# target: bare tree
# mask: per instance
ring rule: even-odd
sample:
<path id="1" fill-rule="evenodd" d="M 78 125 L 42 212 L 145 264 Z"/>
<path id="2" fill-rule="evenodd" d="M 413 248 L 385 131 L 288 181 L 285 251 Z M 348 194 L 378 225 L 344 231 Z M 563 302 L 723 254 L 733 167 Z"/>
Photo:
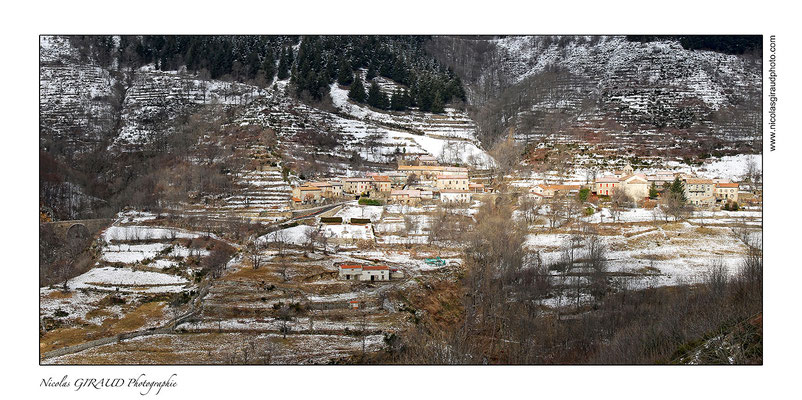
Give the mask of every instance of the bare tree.
<path id="1" fill-rule="evenodd" d="M 324 236 L 318 226 L 312 226 L 304 232 L 304 241 L 305 249 L 309 252 L 314 251 L 316 246 L 320 243 L 321 236 Z"/>
<path id="2" fill-rule="evenodd" d="M 623 189 L 615 188 L 611 196 L 611 214 L 613 218 L 614 222 L 617 222 L 623 209 L 623 208 L 631 206 L 632 202 L 631 198 Z"/>
<path id="3" fill-rule="evenodd" d="M 667 190 L 661 198 L 661 202 L 660 206 L 665 214 L 671 216 L 676 221 L 685 218 L 690 211 L 690 207 L 684 202 L 681 195 Z"/>
<path id="4" fill-rule="evenodd" d="M 269 237 L 270 238 L 269 242 L 271 247 L 277 251 L 279 257 L 284 257 L 289 244 L 289 235 L 285 229 L 279 229 L 279 230 L 272 232 Z"/>
<path id="5" fill-rule="evenodd" d="M 279 319 L 281 322 L 280 332 L 282 333 L 282 337 L 286 340 L 286 335 L 291 331 L 291 327 L 287 324 L 294 319 L 295 314 L 293 308 L 288 304 L 282 304 L 278 315 Z"/>
<path id="6" fill-rule="evenodd" d="M 537 221 L 538 216 L 540 209 L 542 206 L 542 202 L 534 198 L 530 195 L 522 195 L 519 205 L 519 210 L 523 218 L 526 223 L 531 225 Z"/>
<path id="7" fill-rule="evenodd" d="M 512 134 L 509 134 L 506 138 L 499 141 L 493 146 L 489 153 L 495 159 L 495 169 L 497 182 L 503 182 L 505 176 L 511 174 L 519 165 L 521 161 L 523 153 L 523 147 L 515 141 Z"/>
<path id="8" fill-rule="evenodd" d="M 750 158 L 746 164 L 744 172 L 743 179 L 749 182 L 752 187 L 752 190 L 759 190 L 762 186 L 762 171 L 760 166 L 754 158 Z"/>
<path id="9" fill-rule="evenodd" d="M 414 234 L 417 232 L 419 224 L 417 218 L 411 215 L 406 214 L 403 216 L 404 220 L 404 235 L 410 234 Z"/>
<path id="10" fill-rule="evenodd" d="M 728 284 L 728 273 L 726 267 L 721 259 L 717 259 L 709 266 L 704 276 L 704 282 L 714 299 L 719 299 L 723 298 L 726 292 Z"/>
<path id="11" fill-rule="evenodd" d="M 565 197 L 561 194 L 556 194 L 550 198 L 548 204 L 549 207 L 548 212 L 546 215 L 551 229 L 555 229 L 561 225 L 564 213 L 565 203 Z"/>
<path id="12" fill-rule="evenodd" d="M 603 239 L 591 228 L 588 235 L 585 239 L 586 257 L 588 267 L 591 269 L 591 292 L 595 298 L 599 299 L 606 293 L 608 285 L 607 278 L 607 247 Z"/>
<path id="13" fill-rule="evenodd" d="M 586 184 L 592 184 L 596 180 L 598 173 L 598 169 L 595 167 L 590 167 L 585 170 L 585 174 Z"/>
<path id="14" fill-rule="evenodd" d="M 254 270 L 258 269 L 262 264 L 262 253 L 266 247 L 266 241 L 261 239 L 258 237 L 252 237 L 246 246 L 246 254 Z"/>

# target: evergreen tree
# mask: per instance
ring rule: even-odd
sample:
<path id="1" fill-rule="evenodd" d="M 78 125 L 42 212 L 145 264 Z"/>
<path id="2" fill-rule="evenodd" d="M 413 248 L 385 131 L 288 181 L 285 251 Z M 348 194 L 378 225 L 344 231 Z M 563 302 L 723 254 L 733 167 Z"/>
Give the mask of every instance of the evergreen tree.
<path id="1" fill-rule="evenodd" d="M 657 198 L 658 194 L 658 189 L 654 181 L 652 184 L 649 191 L 649 196 L 652 200 L 653 199 Z"/>
<path id="2" fill-rule="evenodd" d="M 444 108 L 444 103 L 440 92 L 436 92 L 434 96 L 431 107 L 431 112 L 436 113 L 442 113 L 445 111 Z"/>
<path id="3" fill-rule="evenodd" d="M 395 89 L 391 97 L 390 104 L 390 108 L 395 111 L 405 111 L 407 107 L 406 99 L 407 101 L 406 91 L 402 91 L 401 89 L 397 88 Z"/>
<path id="4" fill-rule="evenodd" d="M 432 86 L 430 80 L 426 78 L 420 81 L 418 85 L 417 90 L 416 102 L 418 106 L 422 111 L 429 112 L 432 110 L 432 106 L 434 99 L 434 94 Z"/>
<path id="5" fill-rule="evenodd" d="M 349 90 L 348 97 L 352 100 L 356 102 L 363 103 L 366 98 L 366 94 L 362 82 L 361 78 L 357 77 L 354 80 L 354 81 Z"/>
<path id="6" fill-rule="evenodd" d="M 331 59 L 326 62 L 327 82 L 327 84 L 334 80 L 338 79 L 338 75 L 339 63 L 336 63 L 334 59 Z"/>
<path id="7" fill-rule="evenodd" d="M 381 109 L 385 109 L 388 102 L 385 95 L 381 91 L 377 83 L 373 81 L 368 91 L 368 95 L 367 102 L 370 106 Z"/>
<path id="8" fill-rule="evenodd" d="M 683 203 L 687 201 L 684 191 L 684 185 L 677 176 L 670 187 L 670 191 L 675 194 L 680 198 Z"/>
<path id="9" fill-rule="evenodd" d="M 408 84 L 408 78 L 407 69 L 400 57 L 397 57 L 393 66 L 390 78 L 399 83 L 404 84 Z"/>
<path id="10" fill-rule="evenodd" d="M 277 76 L 278 80 L 286 80 L 289 76 L 291 61 L 291 55 L 291 51 L 286 48 L 283 48 L 278 68 L 278 72 Z"/>
<path id="11" fill-rule="evenodd" d="M 376 77 L 376 71 L 372 63 L 371 64 L 368 68 L 366 78 L 367 80 L 371 80 Z"/>
<path id="12" fill-rule="evenodd" d="M 340 61 L 338 72 L 337 80 L 339 84 L 346 86 L 351 85 L 354 81 L 354 76 L 353 71 L 349 62 L 343 57 Z"/>
<path id="13" fill-rule="evenodd" d="M 272 50 L 268 50 L 263 60 L 261 67 L 262 72 L 265 79 L 266 85 L 270 85 L 274 78 L 276 70 L 275 65 L 275 59 Z"/>

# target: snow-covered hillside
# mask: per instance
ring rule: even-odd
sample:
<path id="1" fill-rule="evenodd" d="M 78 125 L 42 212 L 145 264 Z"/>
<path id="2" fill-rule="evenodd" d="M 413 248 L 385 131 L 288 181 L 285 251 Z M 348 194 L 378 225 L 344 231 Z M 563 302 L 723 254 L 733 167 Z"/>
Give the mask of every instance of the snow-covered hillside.
<path id="1" fill-rule="evenodd" d="M 557 38 L 537 36 L 514 36 L 491 41 L 499 48 L 504 72 L 514 83 L 558 65 L 577 75 L 597 80 L 600 87 L 626 84 L 634 77 L 644 79 L 646 83 L 682 88 L 682 95 L 702 99 L 710 108 L 717 109 L 727 102 L 727 95 L 735 87 L 745 87 L 757 83 L 760 78 L 760 70 L 749 65 L 743 57 L 710 51 L 686 51 L 677 41 L 660 41 L 644 43 L 629 41 L 622 37 L 580 37 L 562 42 Z"/>
<path id="2" fill-rule="evenodd" d="M 234 115 L 235 123 L 241 126 L 252 125 L 272 129 L 277 133 L 286 159 L 292 162 L 306 162 L 325 165 L 329 172 L 350 174 L 362 162 L 394 165 L 398 157 L 428 154 L 447 162 L 486 168 L 493 164 L 492 158 L 484 151 L 476 138 L 476 126 L 466 113 L 450 108 L 442 115 L 413 111 L 401 113 L 381 112 L 347 101 L 347 91 L 334 84 L 329 91 L 338 112 L 334 113 L 307 105 L 287 95 L 288 81 L 279 81 L 265 90 L 251 85 L 201 78 L 197 75 L 178 71 L 160 71 L 149 65 L 133 71 L 101 67 L 81 59 L 68 40 L 58 37 L 42 37 L 40 42 L 42 62 L 40 88 L 42 138 L 65 139 L 80 148 L 81 143 L 106 141 L 112 150 L 136 149 L 157 139 L 175 128 L 175 120 L 206 105 L 221 105 Z M 391 91 L 398 85 L 382 77 L 380 84 L 384 91 Z"/>
<path id="3" fill-rule="evenodd" d="M 732 143 L 757 149 L 762 130 L 760 102 L 762 60 L 755 54 L 733 55 L 710 51 L 684 49 L 677 40 L 637 42 L 622 36 L 512 36 L 492 39 L 449 37 L 435 38 L 433 46 L 442 62 L 450 63 L 463 76 L 470 104 L 486 108 L 479 123 L 485 141 L 492 141 L 500 133 L 514 127 L 517 139 L 526 142 L 546 137 L 593 142 L 607 142 L 619 147 L 632 146 L 645 139 L 650 148 L 667 148 L 678 143 L 672 141 L 682 136 Z M 711 144 L 711 151 L 719 145 Z"/>

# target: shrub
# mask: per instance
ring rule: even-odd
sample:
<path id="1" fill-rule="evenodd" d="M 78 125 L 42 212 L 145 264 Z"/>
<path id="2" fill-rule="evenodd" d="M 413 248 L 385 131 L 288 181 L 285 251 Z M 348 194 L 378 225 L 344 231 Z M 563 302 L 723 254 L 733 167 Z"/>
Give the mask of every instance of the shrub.
<path id="1" fill-rule="evenodd" d="M 359 199 L 358 204 L 362 205 L 381 206 L 382 204 L 380 201 L 363 197 Z"/>
<path id="2" fill-rule="evenodd" d="M 588 188 L 581 188 L 579 192 L 579 200 L 583 202 L 587 201 L 588 198 L 590 193 L 590 189 Z"/>
<path id="3" fill-rule="evenodd" d="M 593 214 L 596 211 L 591 207 L 586 207 L 584 211 L 585 216 L 589 216 Z"/>

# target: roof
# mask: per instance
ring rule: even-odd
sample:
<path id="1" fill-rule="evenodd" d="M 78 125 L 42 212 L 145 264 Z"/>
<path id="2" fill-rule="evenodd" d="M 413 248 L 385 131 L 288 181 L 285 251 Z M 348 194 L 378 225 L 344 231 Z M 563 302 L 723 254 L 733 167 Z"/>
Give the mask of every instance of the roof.
<path id="1" fill-rule="evenodd" d="M 373 180 L 370 178 L 346 178 L 345 181 L 348 182 L 368 182 Z"/>
<path id="2" fill-rule="evenodd" d="M 686 181 L 689 184 L 711 184 L 714 182 L 710 179 L 698 178 L 687 178 Z"/>
<path id="3" fill-rule="evenodd" d="M 641 174 L 632 174 L 621 178 L 621 181 L 626 181 L 639 180 L 643 182 L 644 183 L 648 183 L 645 176 Z"/>
<path id="4" fill-rule="evenodd" d="M 416 171 L 414 170 L 423 171 L 442 171 L 459 172 L 463 172 L 467 173 L 469 169 L 462 167 L 436 166 L 421 166 L 407 165 L 405 166 L 399 166 L 398 169 L 400 171 L 405 170 L 409 170 Z"/>
<path id="5" fill-rule="evenodd" d="M 469 187 L 476 188 L 484 187 L 484 185 L 480 183 L 469 183 Z"/>
<path id="6" fill-rule="evenodd" d="M 466 193 L 470 193 L 469 191 L 465 190 L 457 190 L 447 189 L 443 189 L 439 191 L 442 195 L 443 193 L 447 194 L 451 194 Z"/>
<path id="7" fill-rule="evenodd" d="M 382 175 L 373 175 L 372 178 L 373 181 L 380 182 L 390 182 L 390 178 L 388 176 Z"/>
<path id="8" fill-rule="evenodd" d="M 301 199 L 300 199 L 296 197 L 292 197 L 292 201 L 297 202 L 301 202 Z"/>
<path id="9" fill-rule="evenodd" d="M 318 187 L 323 187 L 332 186 L 332 184 L 328 182 L 311 182 L 307 185 Z"/>
<path id="10" fill-rule="evenodd" d="M 365 266 L 364 265 L 363 270 L 389 270 L 389 267 L 387 266 Z"/>
<path id="11" fill-rule="evenodd" d="M 362 268 L 362 265 L 350 264 L 344 264 L 339 266 L 340 269 L 355 269 Z"/>
<path id="12" fill-rule="evenodd" d="M 438 181 L 440 179 L 468 179 L 468 176 L 466 175 L 438 175 L 437 177 Z"/>
<path id="13" fill-rule="evenodd" d="M 618 183 L 620 179 L 614 176 L 611 176 L 607 175 L 609 176 L 604 176 L 595 180 L 596 183 Z"/>
<path id="14" fill-rule="evenodd" d="M 298 188 L 302 191 L 318 191 L 322 190 L 318 187 L 314 186 L 301 186 Z"/>
<path id="15" fill-rule="evenodd" d="M 421 193 L 421 191 L 417 190 L 394 190 L 391 192 L 391 196 L 401 195 L 402 196 L 404 195 L 412 197 L 419 197 Z"/>
<path id="16" fill-rule="evenodd" d="M 717 182 L 716 187 L 725 188 L 738 188 L 740 184 L 736 183 L 718 183 Z"/>
<path id="17" fill-rule="evenodd" d="M 577 190 L 581 188 L 581 185 L 538 185 L 545 189 L 550 190 Z"/>
<path id="18" fill-rule="evenodd" d="M 359 301 L 357 300 L 351 300 L 348 302 L 352 304 L 357 303 L 358 305 Z"/>

